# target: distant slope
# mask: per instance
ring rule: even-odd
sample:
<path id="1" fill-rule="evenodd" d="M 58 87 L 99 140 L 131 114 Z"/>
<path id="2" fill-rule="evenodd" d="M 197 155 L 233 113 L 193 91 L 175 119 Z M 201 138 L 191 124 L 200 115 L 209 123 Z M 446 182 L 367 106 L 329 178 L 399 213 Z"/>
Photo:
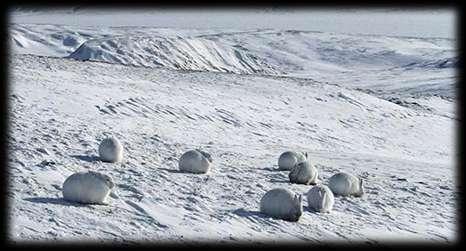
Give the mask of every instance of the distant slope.
<path id="1" fill-rule="evenodd" d="M 375 89 L 385 94 L 393 92 L 416 95 L 440 95 L 454 98 L 456 90 L 454 86 L 458 59 L 455 40 L 435 38 L 418 38 L 339 34 L 290 30 L 272 30 L 268 29 L 240 31 L 193 30 L 167 29 L 143 27 L 122 27 L 106 28 L 39 25 L 11 25 L 11 45 L 14 53 L 64 57 L 78 59 L 147 67 L 166 67 L 171 69 L 252 74 L 285 75 L 336 83 L 351 87 Z"/>
<path id="2" fill-rule="evenodd" d="M 362 66 L 373 69 L 386 69 L 399 67 L 407 69 L 422 68 L 434 69 L 455 68 L 457 60 L 455 41 L 448 39 L 432 39 L 339 34 L 290 30 L 261 30 L 221 32 L 210 30 L 175 30 L 139 27 L 132 29 L 127 27 L 115 28 L 82 28 L 66 26 L 40 25 L 14 25 L 10 26 L 13 52 L 24 54 L 39 54 L 47 56 L 47 51 L 40 53 L 42 47 L 57 51 L 53 54 L 84 60 L 91 60 L 145 66 L 157 66 L 162 65 L 175 69 L 179 68 L 196 70 L 201 68 L 207 71 L 227 71 L 234 68 L 247 72 L 259 71 L 268 72 L 272 66 L 284 74 L 312 74 L 324 70 L 324 74 L 330 71 L 345 72 Z M 227 67 L 222 70 L 221 65 Z"/>
<path id="3" fill-rule="evenodd" d="M 162 37 L 157 36 L 145 37 L 132 36 L 130 37 L 113 37 L 109 39 L 98 39 L 88 40 L 78 48 L 75 52 L 71 53 L 68 57 L 73 59 L 98 61 L 128 65 L 138 66 L 155 67 L 163 66 L 171 69 L 184 70 L 207 71 L 239 73 L 256 73 L 273 74 L 277 72 L 264 60 L 251 53 L 245 48 L 204 38 Z"/>
<path id="4" fill-rule="evenodd" d="M 83 43 L 89 39 L 106 36 L 105 30 L 96 30 L 92 28 L 83 28 L 75 29 L 68 27 L 49 25 L 15 25 L 10 27 L 10 48 L 14 53 L 23 54 L 29 54 L 45 56 L 63 57 L 68 55 L 74 51 Z"/>

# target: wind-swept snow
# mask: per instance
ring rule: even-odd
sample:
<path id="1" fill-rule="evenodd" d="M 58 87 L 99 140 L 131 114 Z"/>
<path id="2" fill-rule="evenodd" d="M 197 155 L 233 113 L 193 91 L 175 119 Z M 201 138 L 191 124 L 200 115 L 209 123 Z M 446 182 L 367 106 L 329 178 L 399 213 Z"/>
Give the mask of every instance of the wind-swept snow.
<path id="1" fill-rule="evenodd" d="M 439 38 L 389 37 L 370 35 L 357 35 L 291 30 L 280 30 L 264 29 L 244 31 L 226 30 L 193 30 L 153 28 L 131 28 L 125 27 L 103 28 L 88 28 L 46 25 L 27 25 L 15 24 L 12 28 L 12 49 L 18 53 L 51 56 L 65 56 L 79 60 L 88 60 L 148 67 L 164 67 L 173 69 L 271 75 L 307 78 L 375 91 L 379 97 L 386 96 L 414 95 L 419 96 L 439 95 L 447 97 L 455 96 L 456 68 L 457 60 L 455 40 Z"/>
<path id="2" fill-rule="evenodd" d="M 53 12 L 48 16 L 40 11 L 14 13 L 10 27 L 9 154 L 9 236 L 13 241 L 36 240 L 83 240 L 126 243 L 167 241 L 180 242 L 255 243 L 291 241 L 319 243 L 331 241 L 377 243 L 395 240 L 445 242 L 457 241 L 457 204 L 459 196 L 455 170 L 456 150 L 456 85 L 458 61 L 455 38 L 436 37 L 383 35 L 312 31 L 296 28 L 267 29 L 250 26 L 239 28 L 182 26 L 175 23 L 194 19 L 174 20 L 172 28 L 136 23 L 161 17 L 147 14 L 121 27 L 114 26 L 130 18 L 129 14 L 109 25 L 108 14 L 79 9 Z M 340 172 L 350 173 L 362 179 L 365 188 L 363 197 L 335 197 L 331 213 L 319 213 L 309 207 L 308 192 L 314 185 L 290 183 L 289 171 L 278 171 L 279 156 L 285 151 L 308 152 L 307 158 L 318 171 L 318 185 L 328 185 L 329 178 Z M 71 202 L 63 199 L 63 183 L 72 173 L 90 171 L 110 175 L 113 185 L 105 205 L 88 205 Z M 260 212 L 260 202 L 265 193 L 275 188 L 285 188 L 302 197 L 303 212 L 298 223 L 275 219 Z M 209 161 L 207 174 L 180 172 L 179 161 L 184 152 L 199 148 Z M 115 163 L 103 162 L 99 156 L 99 144 L 110 135 L 118 138 L 124 148 L 123 161 Z M 77 14 L 77 20 L 62 17 Z"/>
<path id="3" fill-rule="evenodd" d="M 414 239 L 451 241 L 456 238 L 455 215 L 457 192 L 454 167 L 454 132 L 456 120 L 428 112 L 398 105 L 358 91 L 328 84 L 298 79 L 202 72 L 186 73 L 164 69 L 153 69 L 23 55 L 15 55 L 11 62 L 11 103 L 10 152 L 11 237 L 16 240 L 33 239 L 147 241 L 163 240 L 180 241 L 310 241 L 317 242 L 333 240 L 377 242 L 381 237 L 368 235 L 369 229 L 390 233 L 397 236 L 409 232 Z M 311 186 L 289 183 L 287 172 L 275 171 L 279 155 L 287 149 L 301 149 L 309 152 L 324 185 L 330 176 L 343 170 L 365 178 L 366 195 L 361 198 L 337 198 L 332 213 L 323 215 L 310 212 L 305 205 L 303 215 L 297 224 L 271 219 L 259 213 L 259 200 L 271 188 L 285 187 L 304 196 Z M 93 170 L 111 174 L 116 186 L 107 206 L 80 206 L 62 201 L 60 184 L 72 173 L 83 170 Z M 199 147 L 205 148 L 216 162 L 209 175 L 189 174 L 178 172 L 178 159 L 184 151 Z M 124 162 L 117 164 L 105 163 L 98 160 L 97 149 L 104 133 L 111 131 L 124 143 L 126 154 Z"/>

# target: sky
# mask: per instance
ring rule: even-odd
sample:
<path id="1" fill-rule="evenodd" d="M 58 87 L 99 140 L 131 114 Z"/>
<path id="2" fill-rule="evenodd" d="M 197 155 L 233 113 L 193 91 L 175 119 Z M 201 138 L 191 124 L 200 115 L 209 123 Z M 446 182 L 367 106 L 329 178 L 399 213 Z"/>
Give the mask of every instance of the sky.
<path id="1" fill-rule="evenodd" d="M 107 8 L 95 9 L 80 8 L 76 9 L 42 9 L 16 10 L 10 11 L 10 23 L 19 23 L 51 24 L 66 25 L 93 26 L 147 26 L 165 28 L 198 29 L 258 29 L 267 28 L 317 31 L 356 34 L 369 34 L 393 36 L 426 37 L 456 38 L 456 20 L 457 14 L 454 9 L 411 9 L 407 10 L 395 9 L 320 9 L 310 8 L 292 9 L 248 8 L 231 8 L 213 9 L 205 8 L 187 9 L 146 9 L 111 9 Z"/>

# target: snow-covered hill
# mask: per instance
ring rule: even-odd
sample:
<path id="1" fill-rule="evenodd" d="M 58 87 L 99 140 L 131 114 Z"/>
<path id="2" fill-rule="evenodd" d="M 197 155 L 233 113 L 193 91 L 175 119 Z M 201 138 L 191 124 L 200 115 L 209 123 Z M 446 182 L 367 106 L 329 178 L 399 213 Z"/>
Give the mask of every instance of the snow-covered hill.
<path id="1" fill-rule="evenodd" d="M 69 57 L 79 60 L 88 60 L 148 67 L 165 67 L 173 69 L 251 74 L 261 74 L 307 78 L 349 86 L 380 91 L 384 94 L 394 92 L 398 94 L 422 96 L 435 94 L 447 97 L 455 96 L 455 69 L 457 62 L 456 43 L 453 39 L 427 38 L 388 37 L 369 35 L 355 35 L 289 30 L 281 31 L 266 29 L 243 31 L 194 30 L 146 28 L 82 28 L 66 26 L 42 25 L 14 25 L 11 29 L 12 48 L 16 53 L 49 56 Z M 397 80 L 403 83 L 393 83 L 393 75 L 398 75 Z"/>
<path id="2" fill-rule="evenodd" d="M 12 194 L 12 237 L 19 239 L 77 239 L 82 238 L 112 240 L 216 240 L 220 241 L 295 240 L 326 241 L 333 239 L 344 240 L 375 240 L 384 237 L 367 235 L 379 231 L 424 239 L 451 240 L 455 237 L 455 217 L 454 138 L 455 120 L 410 108 L 406 108 L 361 92 L 323 83 L 294 79 L 215 73 L 185 73 L 162 69 L 139 68 L 116 65 L 17 55 L 12 60 L 11 123 L 10 141 Z M 334 214 L 322 215 L 306 212 L 299 224 L 273 220 L 258 213 L 258 200 L 269 188 L 288 187 L 299 193 L 306 193 L 310 186 L 289 184 L 286 172 L 274 171 L 279 153 L 289 149 L 303 149 L 311 152 L 311 158 L 321 173 L 322 182 L 337 171 L 350 171 L 366 179 L 368 193 L 364 198 L 337 199 Z M 77 206 L 61 200 L 61 184 L 72 172 L 86 169 L 102 171 L 112 176 L 117 182 L 116 193 L 109 206 Z M 177 160 L 184 151 L 199 146 L 212 153 L 214 165 L 211 175 L 194 175 L 178 173 Z M 98 141 L 110 131 L 124 141 L 126 160 L 121 164 L 105 164 L 96 159 Z"/>
<path id="3" fill-rule="evenodd" d="M 457 58 L 454 39 L 393 37 L 290 30 L 260 29 L 236 30 L 176 29 L 149 27 L 96 27 L 30 24 L 11 24 L 10 101 L 9 162 L 10 236 L 14 241 L 35 240 L 79 240 L 128 242 L 157 241 L 238 243 L 301 242 L 319 243 L 332 241 L 377 243 L 398 240 L 415 240 L 451 242 L 457 240 L 456 211 L 458 196 L 455 167 L 457 126 L 455 92 Z M 346 171 L 365 179 L 366 193 L 362 198 L 336 198 L 334 210 L 330 215 L 310 212 L 304 196 L 304 216 L 296 223 L 273 219 L 258 212 L 260 198 L 271 188 L 284 187 L 303 195 L 313 186 L 290 184 L 287 172 L 276 171 L 279 154 L 287 150 L 308 151 L 324 185 L 335 172 Z M 75 171 L 94 170 L 113 176 L 116 186 L 108 205 L 81 205 L 63 201 L 61 193 L 63 181 Z M 213 162 L 212 172 L 203 176 L 178 172 L 178 158 L 186 151 L 199 147 L 212 154 Z M 124 162 L 116 164 L 101 162 L 97 156 L 98 143 L 110 133 L 119 138 L 125 147 Z"/>

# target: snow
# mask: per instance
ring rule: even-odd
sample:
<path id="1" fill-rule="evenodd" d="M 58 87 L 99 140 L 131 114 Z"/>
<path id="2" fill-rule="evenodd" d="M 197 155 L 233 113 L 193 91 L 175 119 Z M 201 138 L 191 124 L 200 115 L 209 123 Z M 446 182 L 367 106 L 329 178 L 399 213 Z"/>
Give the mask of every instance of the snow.
<path id="1" fill-rule="evenodd" d="M 9 235 L 13 241 L 38 240 L 83 240 L 131 243 L 155 241 L 239 243 L 300 242 L 318 243 L 331 241 L 380 243 L 402 240 L 453 242 L 457 240 L 456 215 L 459 188 L 456 182 L 455 162 L 457 155 L 455 143 L 457 125 L 455 88 L 457 51 L 454 38 L 407 37 L 282 29 L 230 28 L 195 28 L 134 26 L 128 27 L 91 26 L 50 22 L 39 12 L 22 12 L 31 22 L 10 23 L 10 43 L 13 53 L 10 58 L 9 190 L 10 194 Z M 310 161 L 319 170 L 319 184 L 328 185 L 328 178 L 339 172 L 351 173 L 364 179 L 365 194 L 361 197 L 336 197 L 332 212 L 328 214 L 315 213 L 307 207 L 307 193 L 312 185 L 290 184 L 287 171 L 277 171 L 278 156 L 288 150 L 308 152 Z M 64 180 L 74 172 L 90 170 L 111 175 L 115 185 L 106 205 L 82 205 L 63 200 L 61 188 Z M 259 201 L 272 188 L 285 188 L 302 195 L 304 210 L 298 223 L 269 218 L 259 212 Z M 185 151 L 199 148 L 211 154 L 213 160 L 209 174 L 182 173 L 178 169 L 178 160 Z M 125 157 L 121 163 L 100 162 L 98 155 L 99 142 L 111 134 L 118 138 L 125 147 Z M 68 15 L 56 11 L 55 18 Z"/>
<path id="2" fill-rule="evenodd" d="M 255 29 L 247 31 L 202 29 L 192 30 L 142 27 L 138 29 L 131 27 L 101 27 L 97 28 L 54 25 L 35 25 L 13 24 L 11 30 L 13 37 L 12 48 L 16 53 L 49 56 L 68 57 L 80 60 L 88 60 L 147 67 L 164 67 L 172 69 L 249 74 L 261 74 L 307 78 L 318 81 L 329 82 L 329 75 L 333 83 L 377 92 L 378 97 L 388 98 L 393 96 L 408 95 L 422 96 L 435 94 L 450 97 L 455 96 L 456 70 L 456 40 L 437 38 L 387 37 L 376 35 L 356 35 L 294 30 Z M 398 76 L 400 83 L 394 84 L 393 76 Z"/>

